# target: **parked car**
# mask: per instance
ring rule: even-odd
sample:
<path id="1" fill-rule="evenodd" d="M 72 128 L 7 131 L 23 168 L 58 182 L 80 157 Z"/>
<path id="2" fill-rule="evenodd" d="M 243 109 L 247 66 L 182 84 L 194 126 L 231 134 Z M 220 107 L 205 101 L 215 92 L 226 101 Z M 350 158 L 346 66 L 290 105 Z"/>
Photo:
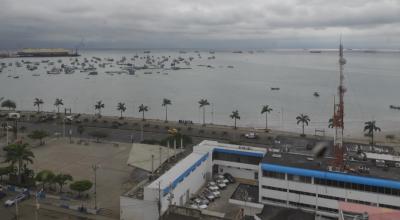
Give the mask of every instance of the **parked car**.
<path id="1" fill-rule="evenodd" d="M 11 199 L 8 200 L 4 203 L 5 207 L 9 207 L 15 205 L 15 203 L 17 203 L 18 201 L 18 203 L 28 198 L 29 195 L 25 193 L 20 193 L 22 194 L 17 195 L 15 198 Z"/>
<path id="2" fill-rule="evenodd" d="M 208 199 L 210 201 L 214 201 L 216 197 L 215 196 L 214 194 L 208 191 L 203 191 L 203 193 L 201 195 Z"/>
<path id="3" fill-rule="evenodd" d="M 218 175 L 216 175 L 215 178 L 217 180 L 219 180 L 226 184 L 229 184 L 231 182 L 222 175 L 220 174 Z"/>
<path id="4" fill-rule="evenodd" d="M 249 132 L 251 133 L 246 133 L 245 136 L 246 138 L 251 139 L 256 139 L 257 137 L 257 135 L 253 132 Z"/>
<path id="5" fill-rule="evenodd" d="M 230 174 L 228 173 L 224 173 L 223 175 L 227 180 L 228 178 L 229 182 L 234 183 L 236 182 L 235 178 Z"/>
<path id="6" fill-rule="evenodd" d="M 220 197 L 220 193 L 217 186 L 216 189 L 212 189 L 214 190 L 207 188 L 206 187 L 206 191 L 208 191 L 208 192 L 213 194 L 215 197 L 215 198 L 219 198 Z"/>
<path id="7" fill-rule="evenodd" d="M 225 189 L 227 185 L 222 181 L 221 180 L 217 180 L 217 186 L 221 189 Z"/>

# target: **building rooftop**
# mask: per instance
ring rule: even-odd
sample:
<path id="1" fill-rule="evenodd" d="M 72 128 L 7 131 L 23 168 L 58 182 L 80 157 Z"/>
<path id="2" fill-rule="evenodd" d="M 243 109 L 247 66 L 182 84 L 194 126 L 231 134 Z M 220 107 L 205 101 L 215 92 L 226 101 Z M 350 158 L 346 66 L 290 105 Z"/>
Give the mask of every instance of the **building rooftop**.
<path id="1" fill-rule="evenodd" d="M 303 169 L 319 171 L 328 172 L 332 173 L 339 174 L 338 172 L 330 172 L 329 169 L 331 162 L 333 158 L 329 157 L 319 158 L 315 158 L 311 155 L 302 154 L 294 153 L 271 153 L 266 154 L 261 163 L 267 164 L 271 164 Z M 346 173 L 342 173 L 348 175 L 375 178 L 381 179 L 394 180 L 400 184 L 400 168 L 394 167 L 387 167 L 385 168 L 376 166 L 375 162 L 371 160 L 365 161 L 347 161 L 346 163 L 349 169 Z M 369 167 L 369 172 L 359 172 L 358 169 L 361 165 Z"/>
<path id="2" fill-rule="evenodd" d="M 149 188 L 159 188 L 159 187 L 166 193 L 168 192 L 170 187 L 175 187 L 181 180 L 187 176 L 203 162 L 206 160 L 209 155 L 208 153 L 197 153 L 193 152 L 186 157 L 157 179 L 147 186 Z"/>

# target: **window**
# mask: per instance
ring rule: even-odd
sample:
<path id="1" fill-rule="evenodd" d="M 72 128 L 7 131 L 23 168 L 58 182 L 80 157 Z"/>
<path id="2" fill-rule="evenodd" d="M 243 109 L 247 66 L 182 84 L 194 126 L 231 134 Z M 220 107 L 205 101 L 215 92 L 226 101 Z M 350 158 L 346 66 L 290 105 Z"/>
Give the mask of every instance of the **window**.
<path id="1" fill-rule="evenodd" d="M 292 193 L 304 195 L 311 196 L 315 197 L 317 195 L 314 193 L 305 192 L 301 191 L 293 190 L 289 190 L 290 193 Z"/>
<path id="2" fill-rule="evenodd" d="M 270 186 L 262 185 L 262 188 L 265 189 L 273 190 L 287 192 L 287 189 L 281 188 Z"/>
<path id="3" fill-rule="evenodd" d="M 277 199 L 269 197 L 264 197 L 263 195 L 262 200 L 269 202 L 277 203 L 286 204 L 286 201 L 284 200 Z"/>
<path id="4" fill-rule="evenodd" d="M 318 210 L 327 212 L 338 213 L 338 210 L 336 209 L 324 207 L 318 207 Z"/>
<path id="5" fill-rule="evenodd" d="M 285 179 L 285 173 L 281 173 L 272 171 L 263 171 L 263 176 L 266 177 L 281 179 Z"/>
<path id="6" fill-rule="evenodd" d="M 288 174 L 288 180 L 300 182 L 307 183 L 311 183 L 311 179 L 312 179 L 311 177 L 296 175 Z"/>
<path id="7" fill-rule="evenodd" d="M 247 156 L 234 154 L 225 153 L 217 152 L 213 152 L 213 160 L 220 160 L 233 162 L 250 164 L 257 165 L 260 163 L 262 158 L 258 157 L 251 156 Z"/>
<path id="8" fill-rule="evenodd" d="M 317 206 L 302 203 L 296 202 L 289 202 L 289 204 L 293 206 L 306 208 L 315 209 L 316 207 Z"/>
<path id="9" fill-rule="evenodd" d="M 400 210 L 400 207 L 398 206 L 389 205 L 385 204 L 379 204 L 379 207 L 387 208 L 392 209 Z"/>
<path id="10" fill-rule="evenodd" d="M 345 199 L 340 197 L 331 196 L 327 195 L 323 195 L 319 194 L 318 197 L 321 198 L 329 199 L 334 200 L 341 201 L 345 201 Z"/>

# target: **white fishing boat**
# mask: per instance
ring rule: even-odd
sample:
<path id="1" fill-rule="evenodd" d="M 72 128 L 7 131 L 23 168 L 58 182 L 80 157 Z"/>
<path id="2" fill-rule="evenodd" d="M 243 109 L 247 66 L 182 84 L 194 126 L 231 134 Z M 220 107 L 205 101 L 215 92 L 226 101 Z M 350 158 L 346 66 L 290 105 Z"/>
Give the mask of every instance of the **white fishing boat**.
<path id="1" fill-rule="evenodd" d="M 59 74 L 63 71 L 59 68 L 53 67 L 51 70 L 47 71 L 47 74 Z"/>

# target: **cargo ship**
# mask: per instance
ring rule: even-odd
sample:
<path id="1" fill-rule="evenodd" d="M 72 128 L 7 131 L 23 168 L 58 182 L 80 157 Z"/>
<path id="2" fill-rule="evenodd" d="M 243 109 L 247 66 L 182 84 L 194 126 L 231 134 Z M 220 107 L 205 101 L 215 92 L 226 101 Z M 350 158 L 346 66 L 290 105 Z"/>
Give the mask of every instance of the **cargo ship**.
<path id="1" fill-rule="evenodd" d="M 62 48 L 26 48 L 17 52 L 17 57 L 73 57 L 80 56 L 77 50 L 75 50 L 75 51 Z"/>

